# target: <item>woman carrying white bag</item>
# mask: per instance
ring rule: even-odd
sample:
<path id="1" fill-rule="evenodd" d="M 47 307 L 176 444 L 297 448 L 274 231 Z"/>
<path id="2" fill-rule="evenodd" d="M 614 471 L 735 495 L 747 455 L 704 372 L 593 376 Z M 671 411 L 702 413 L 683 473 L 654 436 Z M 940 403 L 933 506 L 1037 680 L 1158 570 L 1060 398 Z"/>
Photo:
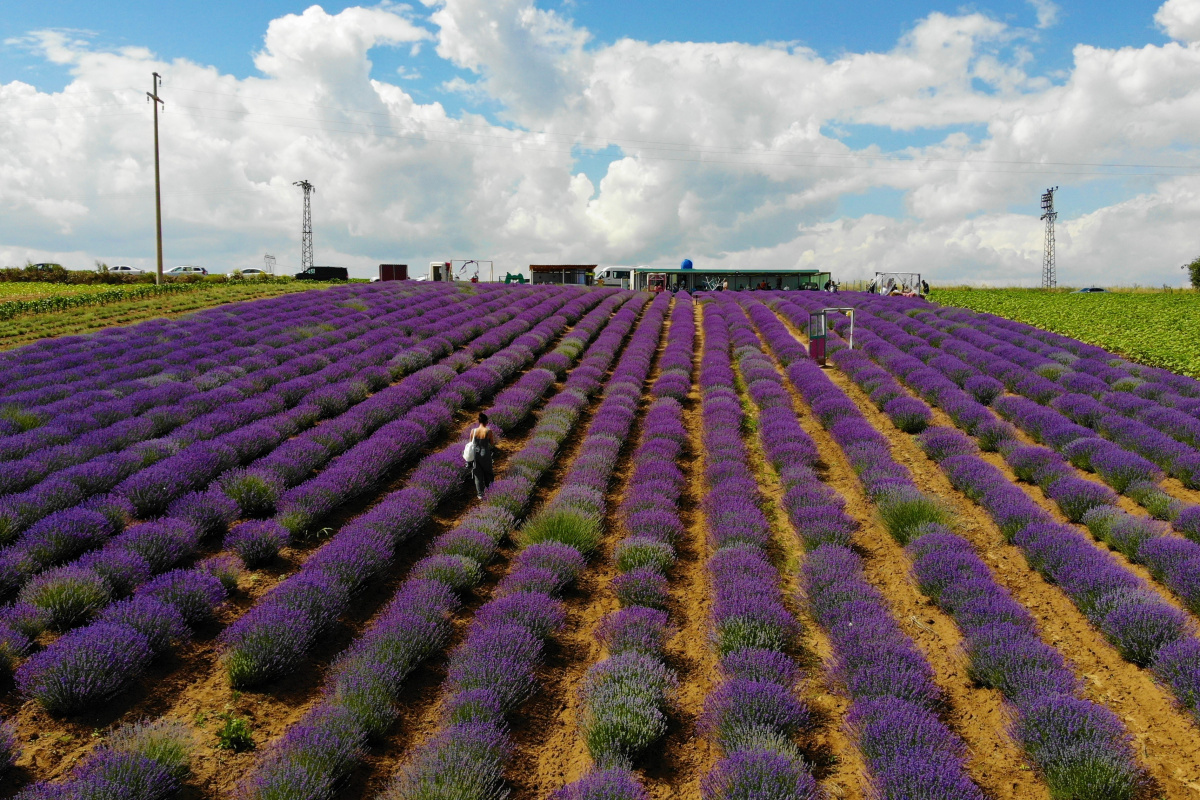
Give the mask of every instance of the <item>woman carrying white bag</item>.
<path id="1" fill-rule="evenodd" d="M 482 499 L 485 491 L 494 480 L 493 457 L 496 445 L 496 437 L 494 431 L 487 425 L 488 417 L 482 411 L 479 415 L 479 425 L 473 428 L 463 451 L 463 458 L 469 465 L 475 485 L 478 498 Z"/>

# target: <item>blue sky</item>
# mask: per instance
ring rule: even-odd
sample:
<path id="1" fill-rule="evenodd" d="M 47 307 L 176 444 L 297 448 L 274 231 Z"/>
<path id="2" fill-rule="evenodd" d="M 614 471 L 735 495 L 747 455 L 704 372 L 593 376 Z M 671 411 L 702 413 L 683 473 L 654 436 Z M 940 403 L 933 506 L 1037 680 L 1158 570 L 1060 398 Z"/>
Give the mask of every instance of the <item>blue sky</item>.
<path id="1" fill-rule="evenodd" d="M 0 104 L 6 89 L 21 101 L 0 114 L 0 135 L 17 137 L 0 175 L 20 176 L 16 199 L 0 192 L 0 258 L 66 253 L 133 261 L 144 259 L 144 229 L 105 223 L 97 201 L 145 192 L 144 121 L 107 119 L 85 109 L 75 93 L 95 84 L 137 119 L 151 66 L 166 70 L 167 125 L 186 126 L 190 147 L 167 146 L 165 170 L 173 180 L 167 219 L 196 259 L 239 261 L 267 248 L 284 250 L 290 178 L 328 168 L 317 202 L 339 206 L 337 227 L 323 234 L 339 258 L 367 263 L 384 247 L 418 251 L 412 261 L 453 249 L 525 260 L 524 250 L 604 261 L 676 261 L 682 248 L 695 257 L 736 261 L 761 255 L 795 261 L 829 258 L 924 259 L 942 235 L 982 252 L 977 281 L 1036 274 L 1038 192 L 1056 182 L 1066 227 L 1060 253 L 1105 254 L 1114 229 L 1100 218 L 1143 215 L 1182 231 L 1167 206 L 1184 211 L 1197 170 L 1137 177 L 1077 174 L 1112 170 L 1082 164 L 1198 164 L 1197 126 L 1181 119 L 1200 72 L 1187 47 L 1200 1 L 1006 0 L 962 4 L 928 0 L 879 3 L 539 0 L 443 0 L 364 7 L 409 26 L 409 33 L 375 35 L 346 3 L 325 4 L 318 21 L 300 4 L 282 2 L 114 3 L 17 1 L 0 16 Z M 695 155 L 730 152 L 837 153 L 823 166 L 802 159 L 739 167 L 733 157 Z M 49 144 L 26 123 L 68 118 L 87 128 L 82 142 L 60 137 Z M 327 118 L 332 104 L 347 114 L 375 113 L 373 132 L 337 130 Z M 265 106 L 274 114 L 313 118 L 313 124 L 254 118 L 264 86 L 285 105 Z M 316 87 L 306 94 L 286 71 L 292 57 L 306 61 Z M 401 96 L 354 83 L 356 59 Z M 320 39 L 332 26 L 362 46 L 323 48 Z M 653 145 L 680 140 L 694 158 L 666 159 Z M 326 160 L 309 164 L 291 145 L 314 140 Z M 63 171 L 29 170 L 50 148 Z M 1170 236 L 1160 233 L 1155 260 L 1174 258 Z M 518 159 L 503 163 L 499 141 L 517 140 Z M 919 173 L 887 154 L 935 161 Z M 623 57 L 649 65 L 648 72 L 621 74 Z M 254 58 L 278 55 L 275 73 L 259 71 Z M 488 222 L 460 213 L 464 193 Z M 888 236 L 904 238 L 911 254 L 881 244 Z M 599 145 L 561 139 L 564 131 L 597 138 Z M 232 102 L 231 118 L 203 109 Z M 183 192 L 182 169 L 193 169 L 196 181 Z M 561 138 L 553 146 L 539 140 L 547 129 Z M 270 179 L 270 203 L 254 197 Z M 344 199 L 351 186 L 364 196 L 355 204 Z M 1021 176 L 1033 162 L 1056 164 Z M 410 180 L 412 197 L 395 194 Z M 113 194 L 114 179 L 131 188 Z"/>
<path id="2" fill-rule="evenodd" d="M 887 51 L 919 20 L 936 10 L 948 14 L 978 11 L 1017 27 L 1037 28 L 1037 11 L 1027 0 L 961 3 L 914 0 L 827 3 L 764 0 L 736 4 L 723 0 L 578 0 L 565 3 L 541 3 L 540 7 L 557 9 L 593 34 L 593 44 L 607 44 L 624 37 L 648 41 L 793 42 L 831 58 L 846 52 Z M 89 32 L 99 47 L 144 46 L 166 59 L 186 58 L 243 78 L 255 74 L 251 55 L 261 48 L 267 24 L 278 16 L 303 10 L 307 4 L 291 2 L 179 2 L 166 4 L 144 0 L 98 3 L 93 0 L 58 0 L 54 2 L 8 1 L 0 18 L 0 41 L 18 38 L 31 31 L 52 28 Z M 1078 42 L 1108 49 L 1167 41 L 1151 20 L 1160 3 L 1143 0 L 1058 0 L 1057 23 L 1040 31 L 1031 49 L 1036 59 L 1036 72 L 1051 76 L 1070 67 L 1072 49 Z M 21 79 L 43 90 L 60 90 L 69 78 L 67 71 L 19 47 L 7 45 L 0 52 L 0 83 Z M 411 59 L 404 51 L 381 48 L 372 54 L 376 76 L 392 80 L 399 66 L 417 67 L 425 77 L 415 85 L 433 93 L 441 80 L 466 71 L 456 70 L 435 57 Z M 355 4 L 338 2 L 320 4 L 331 14 Z M 427 16 L 427 10 L 415 3 L 416 18 Z"/>

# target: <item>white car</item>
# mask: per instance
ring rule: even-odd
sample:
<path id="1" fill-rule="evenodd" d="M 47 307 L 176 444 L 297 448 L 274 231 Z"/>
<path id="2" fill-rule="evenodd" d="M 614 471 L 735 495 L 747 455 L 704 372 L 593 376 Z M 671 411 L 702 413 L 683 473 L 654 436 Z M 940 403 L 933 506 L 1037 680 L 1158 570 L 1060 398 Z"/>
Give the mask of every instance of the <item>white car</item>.
<path id="1" fill-rule="evenodd" d="M 239 276 L 246 279 L 263 277 L 269 275 L 265 270 L 257 268 L 248 268 L 240 270 L 234 270 L 227 274 L 227 279 L 235 279 Z"/>
<path id="2" fill-rule="evenodd" d="M 177 266 L 169 270 L 165 274 L 174 276 L 185 275 L 208 275 L 207 270 L 199 266 L 184 265 Z"/>
<path id="3" fill-rule="evenodd" d="M 139 275 L 146 274 L 145 270 L 127 265 L 116 265 L 108 267 L 107 271 L 111 274 L 126 275 Z"/>

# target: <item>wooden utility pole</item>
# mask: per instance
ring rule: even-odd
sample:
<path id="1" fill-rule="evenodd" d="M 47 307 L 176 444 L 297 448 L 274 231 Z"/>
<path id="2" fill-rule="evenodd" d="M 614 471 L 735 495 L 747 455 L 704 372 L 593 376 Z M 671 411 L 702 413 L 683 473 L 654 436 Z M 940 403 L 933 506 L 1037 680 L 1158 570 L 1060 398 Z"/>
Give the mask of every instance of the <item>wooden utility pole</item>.
<path id="1" fill-rule="evenodd" d="M 154 112 L 154 142 L 155 176 L 156 224 L 157 259 L 156 284 L 161 284 L 163 276 L 163 256 L 161 210 L 160 168 L 159 145 L 158 108 L 161 103 L 165 107 L 165 103 L 158 97 L 157 93 L 161 84 L 161 76 L 155 71 L 153 77 L 153 91 L 147 94 L 153 106 Z"/>

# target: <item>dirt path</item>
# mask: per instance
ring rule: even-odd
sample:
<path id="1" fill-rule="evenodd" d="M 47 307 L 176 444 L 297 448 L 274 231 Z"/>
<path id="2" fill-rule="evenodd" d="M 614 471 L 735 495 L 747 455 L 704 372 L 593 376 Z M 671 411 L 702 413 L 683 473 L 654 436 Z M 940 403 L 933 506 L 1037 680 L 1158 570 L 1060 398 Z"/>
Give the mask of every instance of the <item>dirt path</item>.
<path id="1" fill-rule="evenodd" d="M 259 747 L 282 734 L 317 702 L 328 664 L 365 629 L 393 594 L 434 535 L 450 528 L 470 509 L 474 497 L 464 484 L 463 491 L 439 505 L 431 524 L 401 546 L 389 572 L 357 597 L 340 625 L 334 629 L 309 656 L 303 669 L 256 691 L 233 691 L 220 664 L 219 633 L 243 615 L 266 593 L 300 568 L 323 542 L 307 541 L 283 549 L 275 564 L 243 575 L 238 590 L 219 614 L 217 623 L 199 632 L 198 638 L 161 658 L 131 692 L 127 692 L 93 712 L 63 719 L 53 718 L 34 701 L 26 701 L 7 715 L 15 722 L 23 748 L 18 771 L 6 781 L 14 786 L 32 779 L 54 779 L 64 774 L 97 745 L 95 733 L 138 719 L 166 717 L 190 722 L 202 744 L 194 755 L 189 786 L 196 797 L 226 797 L 257 759 L 255 752 L 234 754 L 214 746 L 221 713 L 231 713 L 247 720 Z M 420 460 L 414 460 L 395 469 L 376 493 L 352 499 L 325 522 L 335 530 L 376 505 L 385 495 L 405 485 Z M 534 426 L 530 418 L 501 439 L 496 457 L 499 475 L 508 456 L 519 448 Z M 425 452 L 432 453 L 463 436 L 475 418 L 475 411 L 459 410 L 451 426 Z M 575 326 L 568 326 L 544 349 L 547 353 Z M 499 391 L 512 385 L 532 367 L 518 371 Z"/>
<path id="2" fill-rule="evenodd" d="M 454 620 L 455 632 L 451 640 L 435 658 L 429 660 L 410 678 L 401 702 L 400 724 L 395 725 L 383 741 L 373 746 L 363 768 L 357 771 L 348 786 L 339 793 L 339 798 L 372 797 L 386 788 L 407 755 L 440 730 L 444 698 L 443 686 L 450 653 L 463 639 L 478 608 L 491 599 L 496 585 L 507 572 L 517 549 L 510 545 L 501 549 L 487 569 L 487 577 L 474 591 Z M 594 415 L 603 398 L 602 390 L 590 402 L 561 448 L 554 468 L 544 477 L 535 491 L 528 508 L 536 509 L 554 495 L 578 454 Z M 567 592 L 568 611 L 575 595 L 582 593 L 589 575 L 585 572 L 577 586 Z M 562 647 L 551 641 L 547 648 L 547 664 L 557 657 Z M 608 371 L 608 377 L 621 354 L 619 350 Z M 636 323 L 622 345 L 622 350 L 636 329 Z M 519 719 L 513 726 L 514 738 L 521 723 Z M 543 681 L 550 676 L 539 673 Z"/>
<path id="3" fill-rule="evenodd" d="M 819 727 L 803 743 L 802 751 L 813 766 L 813 774 L 830 796 L 850 800 L 861 800 L 867 796 L 864 760 L 845 729 L 845 717 L 851 705 L 850 700 L 837 686 L 830 672 L 834 654 L 829 638 L 812 616 L 800 591 L 799 570 L 806 556 L 799 537 L 782 506 L 784 491 L 776 471 L 769 463 L 758 434 L 745 437 L 751 467 L 765 500 L 765 511 L 772 530 L 772 557 L 781 570 L 785 606 L 803 626 L 801 653 L 797 654 L 804 673 L 801 697 L 820 719 Z M 841 454 L 834 443 L 832 451 L 821 447 L 823 460 L 818 466 L 818 473 L 824 482 L 841 492 L 848 477 L 830 466 L 830 455 Z M 793 408 L 803 428 L 812 436 L 811 426 L 820 427 L 785 378 L 783 384 L 791 392 Z M 734 366 L 744 402 L 749 402 L 742 385 L 740 367 Z M 864 518 L 848 507 L 847 511 L 857 519 Z M 847 480 L 856 484 L 852 472 Z M 763 345 L 763 352 L 774 360 Z"/>
<path id="4" fill-rule="evenodd" d="M 669 712 L 670 727 L 661 747 L 660 769 L 647 769 L 646 788 L 656 800 L 671 798 L 699 800 L 700 782 L 719 758 L 719 752 L 710 739 L 696 735 L 695 725 L 716 677 L 717 661 L 710 645 L 710 625 L 711 591 L 705 565 L 710 554 L 706 524 L 701 506 L 706 482 L 702 434 L 701 399 L 696 378 L 704 345 L 701 303 L 694 302 L 695 344 L 693 352 L 693 384 L 683 405 L 683 424 L 690 435 L 681 465 L 686 478 L 680 502 L 680 515 L 686 533 L 676 547 L 677 560 L 670 574 L 671 619 L 679 631 L 668 644 L 666 655 L 668 665 L 675 670 L 679 680 L 674 706 Z"/>
<path id="5" fill-rule="evenodd" d="M 593 563 L 567 600 L 568 623 L 542 668 L 540 675 L 542 690 L 522 714 L 521 725 L 514 726 L 514 755 L 507 774 L 514 800 L 534 800 L 546 797 L 555 790 L 584 776 L 592 768 L 592 761 L 578 730 L 579 717 L 582 710 L 581 688 L 586 671 L 602 657 L 603 652 L 595 638 L 595 631 L 605 615 L 619 610 L 620 605 L 610 585 L 617 572 L 612 560 L 613 548 L 626 536 L 618 515 L 632 472 L 632 457 L 640 440 L 645 414 L 650 402 L 648 390 L 659 374 L 658 364 L 670 327 L 669 308 L 661 328 L 657 347 L 642 392 L 633 425 L 624 444 L 611 480 L 605 512 L 603 541 L 592 559 Z"/>
<path id="6" fill-rule="evenodd" d="M 1009 717 L 1000 692 L 975 686 L 960 655 L 962 636 L 953 620 L 919 591 L 911 580 L 911 560 L 879 522 L 875 510 L 841 448 L 813 415 L 790 381 L 784 381 L 796 408 L 801 409 L 800 424 L 816 443 L 823 459 L 822 479 L 846 500 L 846 511 L 862 525 L 853 542 L 862 558 L 866 579 L 882 592 L 902 630 L 918 645 L 935 672 L 935 680 L 944 693 L 949 707 L 946 722 L 962 737 L 969 749 L 968 773 L 990 797 L 1023 800 L 1027 798 L 1049 799 L 1048 789 L 1028 768 L 1021 750 L 1006 733 Z M 861 766 L 851 774 L 861 780 Z M 850 748 L 858 756 L 848 741 L 840 748 Z"/>
<path id="7" fill-rule="evenodd" d="M 1030 568 L 1017 546 L 1007 544 L 989 515 L 954 489 L 939 468 L 925 456 L 911 436 L 900 432 L 848 378 L 833 368 L 827 374 L 859 407 L 868 420 L 889 439 L 896 459 L 908 468 L 919 488 L 944 500 L 959 520 L 955 530 L 970 541 L 993 570 L 994 579 L 1030 610 L 1038 622 L 1043 640 L 1061 650 L 1084 680 L 1086 696 L 1109 707 L 1125 721 L 1145 766 L 1157 784 L 1158 796 L 1172 800 L 1195 800 L 1200 794 L 1200 732 L 1187 716 L 1181 713 L 1166 692 L 1155 683 L 1150 673 L 1125 661 L 1089 623 L 1064 593 Z"/>
<path id="8" fill-rule="evenodd" d="M 1090 539 L 1097 548 L 1110 552 L 1113 558 L 1125 568 L 1138 576 L 1167 603 L 1189 615 L 1197 616 L 1180 602 L 1168 588 L 1154 578 L 1146 567 L 1132 561 L 1122 553 L 1093 538 L 1085 525 L 1070 522 L 1057 505 L 1040 487 L 1019 480 L 1000 454 L 994 453 L 980 453 L 982 458 L 1000 469 L 1007 479 L 1018 485 L 1023 491 L 1059 523 L 1073 526 Z M 1143 507 L 1124 495 L 1117 495 L 1118 507 L 1132 515 L 1147 519 L 1151 516 Z M 933 413 L 933 424 L 954 427 L 953 422 L 940 408 L 930 406 Z M 1074 476 L 1107 487 L 1097 475 L 1072 467 Z M 1022 430 L 1016 429 L 1017 437 L 1024 445 L 1041 446 Z"/>

